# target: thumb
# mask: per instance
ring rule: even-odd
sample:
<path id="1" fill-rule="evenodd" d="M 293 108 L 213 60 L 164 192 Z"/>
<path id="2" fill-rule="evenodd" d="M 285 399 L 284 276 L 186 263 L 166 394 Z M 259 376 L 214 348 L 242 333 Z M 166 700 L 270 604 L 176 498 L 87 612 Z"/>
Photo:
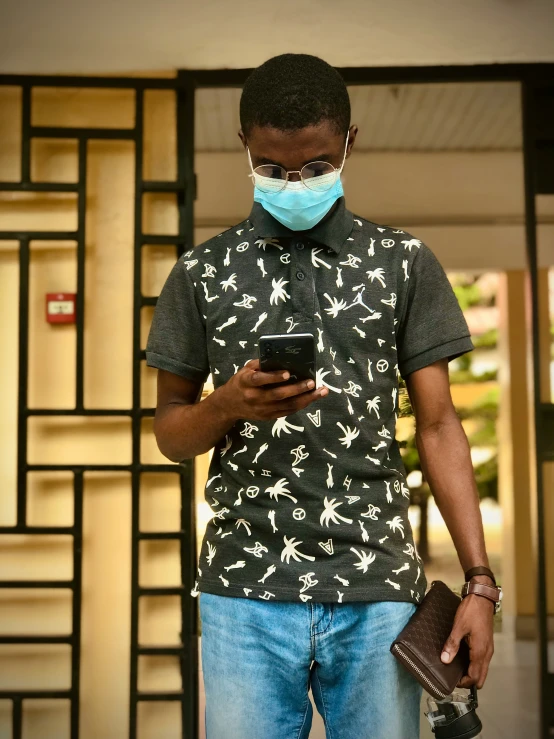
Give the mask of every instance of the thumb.
<path id="1" fill-rule="evenodd" d="M 454 630 L 453 630 L 444 645 L 443 650 L 441 654 L 441 661 L 444 663 L 450 663 L 457 653 L 459 649 L 460 643 L 462 637 Z"/>

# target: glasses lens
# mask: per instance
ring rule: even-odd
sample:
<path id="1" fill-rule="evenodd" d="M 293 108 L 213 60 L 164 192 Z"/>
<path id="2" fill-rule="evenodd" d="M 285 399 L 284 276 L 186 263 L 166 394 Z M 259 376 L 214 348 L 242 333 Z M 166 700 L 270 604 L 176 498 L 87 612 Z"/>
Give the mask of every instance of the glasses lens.
<path id="1" fill-rule="evenodd" d="M 320 161 L 316 161 L 308 164 L 303 167 L 301 171 L 301 176 L 304 183 L 309 189 L 317 191 L 326 191 L 333 187 L 336 181 L 337 173 L 333 165 L 328 162 Z"/>
<path id="2" fill-rule="evenodd" d="M 258 188 L 265 192 L 277 192 L 285 188 L 287 175 L 285 170 L 279 166 L 269 164 L 267 165 L 260 165 L 253 170 L 255 183 Z"/>

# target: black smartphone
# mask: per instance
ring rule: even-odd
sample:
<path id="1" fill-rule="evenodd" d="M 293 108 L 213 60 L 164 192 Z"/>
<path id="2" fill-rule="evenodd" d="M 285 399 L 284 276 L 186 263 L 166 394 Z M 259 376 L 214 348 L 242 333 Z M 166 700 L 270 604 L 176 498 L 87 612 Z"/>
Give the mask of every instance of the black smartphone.
<path id="1" fill-rule="evenodd" d="M 260 337 L 258 345 L 260 365 L 261 370 L 267 372 L 279 370 L 289 370 L 290 378 L 277 384 L 292 384 L 301 380 L 316 379 L 315 343 L 313 335 L 308 333 L 264 335 Z"/>

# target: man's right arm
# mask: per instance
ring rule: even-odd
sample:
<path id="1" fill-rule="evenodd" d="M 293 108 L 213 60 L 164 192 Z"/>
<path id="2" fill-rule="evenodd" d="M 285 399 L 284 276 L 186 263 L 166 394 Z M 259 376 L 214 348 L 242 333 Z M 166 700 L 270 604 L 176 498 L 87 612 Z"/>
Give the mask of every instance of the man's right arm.
<path id="1" fill-rule="evenodd" d="M 200 401 L 203 384 L 160 369 L 158 373 L 157 390 L 158 394 L 157 405 L 154 421 L 154 431 L 160 452 L 174 463 L 208 452 L 229 429 L 234 424 L 235 420 L 226 409 L 226 405 L 219 402 L 219 389 L 208 395 L 205 399 Z"/>
<path id="2" fill-rule="evenodd" d="M 264 387 L 289 378 L 288 374 L 281 371 L 267 373 L 259 372 L 259 360 L 251 360 L 224 384 L 200 401 L 202 384 L 164 370 L 158 369 L 158 389 L 157 406 L 154 421 L 154 431 L 159 449 L 171 461 L 178 462 L 205 453 L 217 443 L 239 419 L 271 420 L 294 413 L 327 394 L 328 390 L 324 387 L 315 389 L 313 380 L 277 387 Z"/>

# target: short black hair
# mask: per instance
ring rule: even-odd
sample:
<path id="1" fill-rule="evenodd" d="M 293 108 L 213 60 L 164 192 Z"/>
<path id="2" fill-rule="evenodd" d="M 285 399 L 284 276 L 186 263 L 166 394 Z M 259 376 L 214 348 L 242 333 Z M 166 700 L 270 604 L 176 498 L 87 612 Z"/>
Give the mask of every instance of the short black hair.
<path id="1" fill-rule="evenodd" d="M 338 133 L 346 134 L 350 126 L 351 106 L 346 84 L 338 71 L 319 57 L 305 54 L 292 54 L 288 53 L 271 58 L 253 71 L 246 80 L 240 100 L 240 123 L 246 137 L 255 126 L 268 126 L 283 131 L 295 131 L 311 125 L 316 125 L 326 120 L 331 122 Z"/>

